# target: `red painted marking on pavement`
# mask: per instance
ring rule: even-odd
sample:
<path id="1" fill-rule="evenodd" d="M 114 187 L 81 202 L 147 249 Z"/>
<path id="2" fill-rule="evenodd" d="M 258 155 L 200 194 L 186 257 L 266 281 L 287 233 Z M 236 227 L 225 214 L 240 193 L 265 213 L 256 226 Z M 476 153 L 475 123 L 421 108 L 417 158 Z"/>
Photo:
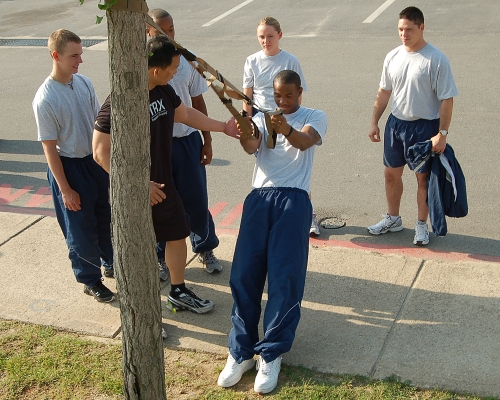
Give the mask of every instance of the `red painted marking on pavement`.
<path id="1" fill-rule="evenodd" d="M 1 184 L 0 187 L 0 204 L 8 204 L 12 202 L 26 193 L 34 187 L 32 186 L 26 186 L 23 188 L 13 192 L 14 193 L 11 192 L 12 186 L 9 184 Z"/>
<path id="2" fill-rule="evenodd" d="M 438 251 L 428 248 L 414 247 L 392 246 L 363 242 L 357 242 L 337 240 L 326 240 L 311 238 L 310 245 L 321 247 L 331 247 L 348 248 L 357 250 L 374 251 L 383 254 L 392 254 L 405 256 L 424 259 L 429 259 L 447 261 L 480 261 L 500 263 L 500 257 L 488 255 L 465 253 Z M 238 235 L 239 229 L 232 229 L 215 227 L 217 234 Z"/>
<path id="3" fill-rule="evenodd" d="M 496 262 L 500 263 L 500 256 L 493 256 L 476 254 L 452 252 L 434 250 L 430 248 L 420 247 L 391 246 L 380 244 L 364 242 L 358 242 L 335 240 L 324 240 L 311 238 L 310 241 L 311 245 L 330 247 L 339 247 L 378 252 L 384 254 L 397 254 L 412 257 L 426 259 L 432 259 L 454 261 L 483 261 Z"/>
<path id="4" fill-rule="evenodd" d="M 243 204 L 238 204 L 233 208 L 225 218 L 221 221 L 219 225 L 222 226 L 229 226 L 240 216 L 241 216 L 243 208 Z"/>
<path id="5" fill-rule="evenodd" d="M 26 207 L 37 207 L 52 200 L 52 197 L 51 192 L 49 187 L 40 187 L 37 191 L 26 204 Z"/>
<path id="6" fill-rule="evenodd" d="M 215 218 L 228 204 L 228 202 L 218 202 L 214 207 L 210 208 L 209 209 L 210 212 L 213 218 Z"/>
<path id="7" fill-rule="evenodd" d="M 396 246 L 358 241 L 326 240 L 311 238 L 309 243 L 315 246 L 347 248 L 359 250 L 374 251 L 383 254 L 393 254 L 424 259 L 431 259 L 449 261 L 480 261 L 500 263 L 500 256 L 493 256 L 489 255 L 440 251 L 427 247 L 412 247 Z M 19 207 L 7 205 L 3 205 L 7 198 L 8 202 L 12 201 L 23 195 L 33 187 L 27 186 L 11 195 L 11 185 L 3 183 L 0 187 L 0 212 L 5 212 L 48 216 L 55 217 L 55 211 L 51 209 Z M 238 235 L 239 230 L 227 228 L 242 214 L 243 204 L 239 204 L 230 211 L 230 212 L 216 227 L 217 234 Z M 46 202 L 43 196 L 49 196 L 49 192 L 48 188 L 40 188 L 34 196 L 39 196 L 34 200 L 30 200 L 27 204 L 39 205 Z M 215 218 L 228 204 L 227 202 L 218 202 L 210 211 Z"/>
<path id="8" fill-rule="evenodd" d="M 56 215 L 54 210 L 52 209 L 31 208 L 19 207 L 4 205 L 0 205 L 0 212 L 16 213 L 20 214 L 41 215 L 55 217 Z"/>

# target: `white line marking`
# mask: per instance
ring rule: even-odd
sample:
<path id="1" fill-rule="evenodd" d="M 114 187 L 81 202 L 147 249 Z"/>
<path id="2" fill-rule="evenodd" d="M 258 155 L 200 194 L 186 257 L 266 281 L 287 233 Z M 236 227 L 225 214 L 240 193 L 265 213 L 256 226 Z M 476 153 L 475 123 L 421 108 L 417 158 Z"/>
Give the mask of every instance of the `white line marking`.
<path id="1" fill-rule="evenodd" d="M 248 4 L 254 1 L 252 0 L 246 0 L 246 1 L 235 7 L 208 22 L 201 26 L 203 27 L 207 27 L 222 19 L 227 16 Z"/>
<path id="2" fill-rule="evenodd" d="M 370 23 L 374 21 L 381 13 L 393 3 L 394 3 L 395 0 L 387 0 L 375 11 L 367 18 L 362 22 L 365 23 Z"/>

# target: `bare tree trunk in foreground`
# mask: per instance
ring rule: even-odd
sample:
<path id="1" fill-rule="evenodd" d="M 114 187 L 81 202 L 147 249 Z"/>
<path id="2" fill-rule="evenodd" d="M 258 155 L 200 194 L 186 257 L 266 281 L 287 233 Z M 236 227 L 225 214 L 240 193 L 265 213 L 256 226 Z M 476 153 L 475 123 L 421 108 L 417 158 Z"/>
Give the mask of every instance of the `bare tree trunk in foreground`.
<path id="1" fill-rule="evenodd" d="M 122 328 L 124 391 L 126 399 L 157 400 L 166 399 L 163 346 L 161 335 L 161 307 L 156 256 L 154 249 L 155 240 L 153 228 L 149 195 L 150 163 L 150 140 L 149 99 L 144 15 L 140 13 L 111 9 L 107 11 L 110 77 L 112 98 L 111 176 L 111 189 L 114 261 L 115 273 L 120 302 Z"/>

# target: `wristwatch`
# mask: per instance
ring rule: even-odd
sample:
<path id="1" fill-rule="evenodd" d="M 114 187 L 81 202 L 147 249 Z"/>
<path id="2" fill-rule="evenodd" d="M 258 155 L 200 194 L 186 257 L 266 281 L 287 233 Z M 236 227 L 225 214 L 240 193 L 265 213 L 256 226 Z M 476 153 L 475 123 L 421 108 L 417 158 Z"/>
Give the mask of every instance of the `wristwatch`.
<path id="1" fill-rule="evenodd" d="M 449 132 L 448 131 L 448 130 L 441 129 L 440 131 L 439 129 L 439 134 L 440 132 L 442 136 L 447 136 Z"/>

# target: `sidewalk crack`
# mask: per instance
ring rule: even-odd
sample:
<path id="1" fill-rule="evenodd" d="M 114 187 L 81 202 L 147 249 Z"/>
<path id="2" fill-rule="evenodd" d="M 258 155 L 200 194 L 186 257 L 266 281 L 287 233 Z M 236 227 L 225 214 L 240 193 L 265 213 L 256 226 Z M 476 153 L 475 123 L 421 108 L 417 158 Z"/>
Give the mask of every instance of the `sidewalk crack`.
<path id="1" fill-rule="evenodd" d="M 1 243 L 0 242 L 0 246 L 2 246 L 14 238 L 18 236 L 22 233 L 26 231 L 28 229 L 33 226 L 40 221 L 46 217 L 44 216 L 40 216 L 40 217 L 24 228 L 7 239 Z"/>
<path id="2" fill-rule="evenodd" d="M 385 354 L 387 346 L 393 335 L 393 332 L 397 323 L 400 319 L 402 313 L 406 305 L 409 300 L 410 295 L 421 272 L 426 261 L 424 258 L 421 262 L 412 282 L 407 291 L 405 297 L 397 314 L 384 340 L 384 342 L 379 354 L 369 373 L 369 378 L 373 379 L 374 376 L 377 370 L 377 366 L 383 355 Z"/>

